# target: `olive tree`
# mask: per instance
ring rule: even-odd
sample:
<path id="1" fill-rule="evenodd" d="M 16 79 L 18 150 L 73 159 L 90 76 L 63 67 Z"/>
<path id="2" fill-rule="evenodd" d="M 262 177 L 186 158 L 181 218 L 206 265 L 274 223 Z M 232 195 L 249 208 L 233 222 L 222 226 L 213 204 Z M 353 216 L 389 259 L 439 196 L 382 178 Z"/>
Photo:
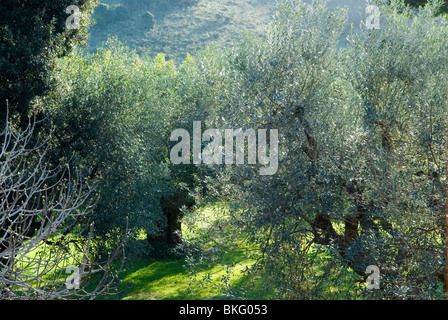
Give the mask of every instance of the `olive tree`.
<path id="1" fill-rule="evenodd" d="M 219 167 L 212 180 L 218 189 L 217 193 L 223 195 L 231 201 L 235 213 L 235 223 L 249 234 L 251 239 L 258 244 L 264 254 L 260 265 L 267 271 L 266 276 L 281 296 L 302 297 L 310 292 L 305 293 L 303 277 L 313 277 L 313 267 L 308 255 L 313 248 L 310 244 L 330 245 L 334 242 L 329 214 L 335 210 L 342 210 L 343 203 L 335 203 L 334 190 L 338 177 L 331 174 L 337 162 L 349 154 L 345 143 L 332 143 L 331 139 L 345 140 L 349 131 L 346 125 L 354 117 L 348 108 L 339 110 L 340 102 L 346 95 L 346 88 L 336 78 L 338 67 L 335 48 L 345 22 L 346 11 L 329 12 L 323 3 L 315 2 L 311 10 L 301 1 L 282 1 L 266 36 L 260 39 L 247 35 L 236 49 L 221 55 L 222 61 L 216 77 L 212 80 L 221 96 L 214 112 L 218 115 L 210 127 L 227 128 L 278 129 L 279 139 L 278 171 L 273 176 L 260 176 L 258 166 L 238 165 Z M 343 221 L 343 217 L 337 217 L 338 221 Z"/>
<path id="2" fill-rule="evenodd" d="M 435 17 L 440 2 L 433 2 L 417 11 L 407 8 L 401 1 L 377 2 L 381 13 L 379 29 L 363 28 L 361 35 L 353 35 L 347 48 L 336 50 L 336 43 L 345 21 L 343 10 L 329 12 L 322 2 L 314 2 L 310 10 L 302 1 L 283 1 L 265 38 L 246 37 L 238 48 L 219 55 L 220 64 L 210 78 L 217 97 L 210 125 L 222 128 L 277 128 L 279 133 L 279 165 L 277 173 L 271 176 L 260 176 L 257 166 L 218 166 L 210 180 L 220 198 L 229 200 L 233 207 L 236 226 L 250 234 L 250 239 L 260 246 L 262 253 L 257 270 L 262 270 L 280 297 L 301 298 L 334 297 L 330 287 L 343 288 L 347 297 L 356 297 L 367 277 L 366 268 L 371 265 L 377 266 L 381 275 L 381 290 L 362 291 L 367 297 L 408 298 L 433 298 L 442 292 L 440 280 L 444 263 L 442 210 L 444 206 L 443 184 L 447 80 L 447 60 L 444 54 L 448 43 L 446 20 Z"/>
<path id="3" fill-rule="evenodd" d="M 415 12 L 399 1 L 392 6 L 379 3 L 381 14 L 381 27 L 376 30 L 364 30 L 363 34 L 351 37 L 344 77 L 352 86 L 360 107 L 364 134 L 360 151 L 363 155 L 357 165 L 358 187 L 356 191 L 363 209 L 363 218 L 369 220 L 369 225 L 362 228 L 358 239 L 351 252 L 357 261 L 365 260 L 365 252 L 369 252 L 370 264 L 376 264 L 382 271 L 383 295 L 401 298 L 433 298 L 440 294 L 440 283 L 444 262 L 443 246 L 444 214 L 444 185 L 443 181 L 446 143 L 447 90 L 448 86 L 447 75 L 448 60 L 443 56 L 448 44 L 447 22 L 436 14 L 443 2 L 435 1 Z"/>
<path id="4" fill-rule="evenodd" d="M 71 165 L 80 167 L 87 176 L 100 180 L 98 187 L 99 199 L 92 218 L 97 224 L 96 235 L 105 239 L 119 242 L 125 225 L 129 222 L 130 241 L 128 253 L 134 252 L 146 253 L 151 249 L 141 238 L 142 233 L 146 235 L 150 243 L 176 244 L 179 240 L 179 230 L 180 208 L 190 200 L 182 183 L 189 174 L 182 172 L 182 168 L 169 165 L 170 132 L 180 125 L 179 120 L 196 106 L 192 98 L 198 90 L 192 91 L 195 74 L 195 65 L 191 57 L 177 69 L 173 61 L 167 61 L 162 53 L 153 58 L 148 55 L 140 55 L 111 38 L 108 43 L 96 53 L 89 55 L 79 52 L 58 61 L 57 71 L 58 87 L 43 101 L 53 115 L 52 120 L 55 126 L 52 154 L 70 159 Z"/>

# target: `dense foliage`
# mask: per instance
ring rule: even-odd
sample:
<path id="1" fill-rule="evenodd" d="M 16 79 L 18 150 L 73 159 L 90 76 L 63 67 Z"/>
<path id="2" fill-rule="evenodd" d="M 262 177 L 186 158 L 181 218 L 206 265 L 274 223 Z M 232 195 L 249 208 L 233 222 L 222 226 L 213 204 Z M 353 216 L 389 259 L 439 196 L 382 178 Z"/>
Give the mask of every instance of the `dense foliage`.
<path id="1" fill-rule="evenodd" d="M 115 42 L 110 42 L 110 48 L 100 50 L 95 56 L 84 56 L 81 52 L 75 53 L 60 61 L 58 66 L 61 70 L 57 74 L 58 87 L 49 97 L 45 105 L 53 115 L 52 120 L 56 128 L 53 152 L 55 156 L 71 159 L 72 166 L 82 168 L 87 177 L 101 180 L 98 191 L 101 195 L 95 211 L 95 218 L 97 235 L 103 237 L 119 232 L 114 237 L 119 237 L 127 220 L 135 237 L 142 228 L 148 233 L 154 234 L 158 232 L 155 226 L 162 225 L 159 200 L 168 187 L 167 141 L 163 139 L 167 133 L 177 102 L 171 88 L 175 86 L 176 75 L 172 62 L 166 62 L 162 54 L 154 60 L 140 58 L 123 46 Z"/>
<path id="2" fill-rule="evenodd" d="M 444 213 L 446 174 L 446 120 L 448 104 L 448 25 L 445 17 L 439 15 L 443 1 L 435 0 L 418 9 L 407 7 L 403 0 L 376 0 L 381 14 L 379 29 L 362 28 L 361 34 L 352 34 L 346 47 L 337 46 L 346 22 L 346 10 L 329 11 L 324 2 L 316 1 L 310 7 L 300 0 L 284 0 L 279 3 L 277 12 L 264 37 L 245 34 L 236 47 L 220 50 L 213 47 L 188 57 L 177 65 L 160 54 L 155 57 L 140 55 L 113 39 L 92 55 L 72 48 L 83 36 L 90 20 L 86 17 L 79 31 L 63 31 L 61 19 L 45 21 L 46 15 L 18 5 L 0 27 L 3 54 L 0 98 L 9 101 L 13 115 L 26 122 L 32 106 L 50 118 L 51 125 L 40 130 L 39 134 L 48 138 L 49 164 L 65 163 L 83 179 L 96 182 L 98 199 L 91 218 L 95 223 L 93 257 L 98 259 L 107 251 L 112 251 L 127 235 L 129 257 L 146 254 L 158 243 L 180 244 L 189 264 L 197 264 L 198 253 L 218 238 L 204 231 L 203 239 L 182 243 L 181 224 L 183 213 L 205 203 L 226 206 L 225 214 L 213 216 L 213 223 L 236 233 L 228 236 L 226 244 L 242 236 L 247 237 L 248 247 L 258 249 L 257 261 L 248 272 L 252 280 L 261 278 L 265 289 L 280 298 L 328 298 L 329 288 L 336 288 L 347 298 L 430 299 L 441 297 L 445 263 Z M 260 175 L 261 164 L 172 164 L 169 151 L 176 143 L 170 135 L 176 129 L 184 129 L 193 137 L 193 121 L 201 121 L 202 129 L 278 129 L 278 169 L 271 175 Z M 20 9 L 37 19 L 30 30 L 42 26 L 42 36 L 31 39 L 30 51 L 14 44 L 17 37 L 8 25 L 20 15 Z M 122 21 L 142 3 L 127 0 L 124 6 L 98 6 L 95 11 L 99 28 L 111 21 Z M 381 273 L 381 290 L 365 290 L 366 267 L 376 265 Z M 144 11 L 140 15 L 149 30 L 157 25 L 152 13 Z M 207 254 L 220 256 L 228 247 L 217 242 Z M 172 1 L 158 1 L 156 11 L 170 11 Z M 77 2 L 87 12 L 93 7 L 91 2 Z M 195 215 L 189 215 L 188 223 L 194 224 Z M 201 139 L 201 147 L 207 146 L 207 139 Z M 54 29 L 50 38 L 45 32 Z"/>
<path id="3" fill-rule="evenodd" d="M 230 200 L 234 209 L 236 226 L 245 228 L 264 253 L 258 269 L 282 298 L 319 298 L 329 282 L 341 287 L 340 277 L 349 269 L 362 282 L 367 278 L 366 267 L 375 264 L 381 271 L 381 290 L 365 291 L 368 296 L 394 298 L 433 298 L 440 294 L 444 263 L 443 211 L 444 207 L 443 181 L 445 156 L 448 61 L 445 54 L 448 43 L 446 20 L 434 17 L 441 3 L 432 3 L 415 13 L 401 3 L 381 6 L 381 29 L 364 29 L 362 34 L 351 36 L 349 46 L 339 52 L 333 51 L 343 22 L 343 12 L 328 12 L 323 4 L 315 2 L 311 11 L 301 1 L 286 1 L 280 8 L 266 37 L 262 39 L 247 38 L 234 50 L 217 56 L 222 66 L 216 72 L 212 87 L 217 97 L 214 107 L 217 116 L 210 120 L 211 127 L 228 128 L 277 128 L 280 134 L 279 151 L 279 170 L 274 176 L 260 176 L 255 166 L 236 166 L 218 167 L 210 180 L 220 198 Z M 356 297 L 355 282 L 347 292 L 347 297 Z"/>
<path id="4" fill-rule="evenodd" d="M 50 79 L 55 59 L 64 55 L 73 50 L 75 46 L 85 44 L 87 36 L 87 28 L 91 25 L 90 14 L 97 2 L 93 0 L 84 0 L 24 1 L 4 0 L 0 4 L 0 118 L 3 124 L 6 117 L 6 108 L 8 102 L 11 119 L 16 117 L 23 129 L 27 126 L 30 108 L 30 102 L 37 96 L 41 96 L 47 93 L 50 87 Z M 82 15 L 79 19 L 78 28 L 67 28 L 67 19 L 73 24 L 73 11 L 66 12 L 68 6 L 76 6 Z"/>

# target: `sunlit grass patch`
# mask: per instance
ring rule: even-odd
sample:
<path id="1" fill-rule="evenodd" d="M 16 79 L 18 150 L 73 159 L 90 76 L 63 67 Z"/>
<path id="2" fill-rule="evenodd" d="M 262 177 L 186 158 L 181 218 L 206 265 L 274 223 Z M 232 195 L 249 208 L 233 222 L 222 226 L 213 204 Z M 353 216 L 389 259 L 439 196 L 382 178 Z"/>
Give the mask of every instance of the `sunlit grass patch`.
<path id="1" fill-rule="evenodd" d="M 184 266 L 184 261 L 180 260 L 168 261 L 152 261 L 143 259 L 135 262 L 134 271 L 123 278 L 120 287 L 125 291 L 121 294 L 121 298 L 125 300 L 162 300 L 166 299 L 173 300 L 196 299 L 200 300 L 216 298 L 222 295 L 223 288 L 212 284 L 220 283 L 223 277 L 229 276 L 229 270 L 224 266 L 220 265 L 210 266 L 195 274 L 199 281 L 191 281 L 187 271 Z M 235 282 L 241 279 L 241 275 L 240 271 L 245 268 L 246 264 L 242 263 L 235 266 L 230 273 L 230 277 L 234 278 Z"/>
<path id="2" fill-rule="evenodd" d="M 19 297 L 25 294 L 29 297 L 38 297 L 46 292 L 55 292 L 59 290 L 65 289 L 67 279 L 73 271 L 66 268 L 72 266 L 79 267 L 81 264 L 86 263 L 82 247 L 86 242 L 85 238 L 56 235 L 44 241 L 36 243 L 32 240 L 26 241 L 16 248 L 12 262 L 7 255 L 5 262 L 9 263 L 8 276 L 12 281 L 8 289 Z"/>
<path id="3" fill-rule="evenodd" d="M 137 260 L 123 273 L 119 288 L 120 292 L 114 299 L 118 298 L 128 300 L 138 299 L 159 300 L 168 299 L 172 300 L 181 299 L 201 300 L 208 299 L 234 299 L 233 293 L 238 291 L 242 286 L 248 283 L 248 275 L 246 271 L 255 264 L 259 249 L 246 241 L 244 235 L 236 233 L 231 227 L 230 221 L 231 215 L 228 209 L 223 204 L 215 204 L 202 207 L 185 216 L 182 230 L 184 241 L 189 244 L 199 245 L 202 252 L 200 256 L 193 257 L 188 255 L 186 259 L 168 260 L 158 260 L 143 258 Z M 198 259 L 196 262 L 191 259 Z"/>

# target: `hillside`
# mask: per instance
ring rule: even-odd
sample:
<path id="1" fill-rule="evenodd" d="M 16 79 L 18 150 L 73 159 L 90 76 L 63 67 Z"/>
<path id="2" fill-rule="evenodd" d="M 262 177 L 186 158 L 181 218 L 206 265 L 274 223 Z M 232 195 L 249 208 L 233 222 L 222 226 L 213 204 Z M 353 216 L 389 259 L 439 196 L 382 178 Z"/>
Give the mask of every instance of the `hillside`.
<path id="1" fill-rule="evenodd" d="M 258 34 L 264 34 L 267 25 L 272 19 L 276 6 L 276 1 L 268 0 L 195 0 L 104 0 L 95 10 L 94 17 L 98 23 L 90 29 L 91 37 L 89 44 L 89 50 L 94 51 L 104 43 L 109 36 L 114 36 L 138 52 L 143 53 L 150 49 L 152 55 L 159 53 L 165 53 L 168 59 L 184 58 L 187 53 L 193 54 L 197 50 L 203 49 L 213 43 L 220 47 L 230 47 L 232 43 L 242 32 L 249 31 Z M 350 31 L 350 24 L 357 32 L 361 21 L 361 14 L 365 9 L 367 3 L 363 0 L 326 0 L 330 9 L 344 7 L 348 9 L 348 20 L 346 30 L 342 37 L 341 44 L 345 44 L 345 39 Z M 148 24 L 143 16 L 148 12 L 152 13 L 155 20 L 154 26 Z M 305 1 L 310 5 L 311 1 Z"/>
<path id="2" fill-rule="evenodd" d="M 241 32 L 249 30 L 258 34 L 263 33 L 274 12 L 276 2 L 268 0 L 256 0 L 251 1 L 243 0 L 202 0 L 190 2 L 174 1 L 127 1 L 103 0 L 108 7 L 108 11 L 96 9 L 94 16 L 98 23 L 91 30 L 91 38 L 89 42 L 89 50 L 93 51 L 108 39 L 108 35 L 117 36 L 120 41 L 135 49 L 140 53 L 146 52 L 149 47 L 152 54 L 163 53 L 167 54 L 167 58 L 183 58 L 188 53 L 193 54 L 196 50 L 201 49 L 212 43 L 228 47 Z M 145 25 L 142 15 L 148 11 L 152 13 L 156 21 L 155 25 L 152 29 Z M 118 7 L 125 7 L 122 16 L 118 17 L 116 13 Z"/>

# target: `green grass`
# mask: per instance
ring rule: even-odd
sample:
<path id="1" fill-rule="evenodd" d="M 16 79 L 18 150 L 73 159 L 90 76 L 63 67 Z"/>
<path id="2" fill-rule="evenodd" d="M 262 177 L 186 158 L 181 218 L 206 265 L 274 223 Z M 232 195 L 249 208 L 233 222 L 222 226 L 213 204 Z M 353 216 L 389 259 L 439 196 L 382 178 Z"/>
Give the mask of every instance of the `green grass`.
<path id="1" fill-rule="evenodd" d="M 186 297 L 186 291 L 188 284 L 185 280 L 185 273 L 182 260 L 168 261 L 153 261 L 145 259 L 135 261 L 131 272 L 125 276 L 120 284 L 120 288 L 125 289 L 119 298 L 124 299 L 143 299 L 147 300 L 172 299 L 182 299 Z"/>
<path id="2" fill-rule="evenodd" d="M 182 260 L 176 260 L 158 261 L 146 259 L 140 259 L 134 262 L 132 270 L 125 274 L 118 288 L 123 291 L 117 296 L 111 298 L 115 299 L 132 300 L 195 300 L 218 299 L 229 299 L 223 293 L 224 288 L 220 284 L 221 279 L 229 275 L 225 266 L 219 265 L 208 266 L 204 268 L 199 272 L 195 274 L 195 280 L 189 277 L 188 273 L 184 266 L 185 262 Z M 252 261 L 241 261 L 232 268 L 230 275 L 231 279 L 231 283 L 235 286 L 244 282 L 245 275 L 241 272 L 245 267 L 251 265 Z"/>
<path id="3" fill-rule="evenodd" d="M 233 299 L 243 297 L 247 299 L 264 299 L 275 298 L 274 286 L 269 289 L 264 288 L 264 282 L 269 280 L 269 275 L 258 274 L 256 278 L 245 271 L 253 266 L 261 254 L 257 246 L 247 241 L 247 236 L 239 230 L 234 230 L 230 222 L 232 218 L 224 204 L 205 206 L 185 216 L 183 226 L 183 232 L 184 240 L 195 248 L 200 248 L 201 254 L 196 255 L 193 259 L 157 259 L 139 258 L 122 273 L 117 295 L 106 298 L 109 299 L 138 300 L 190 300 Z M 357 298 L 356 288 L 360 288 L 364 285 L 355 282 L 360 278 L 354 272 L 336 265 L 332 267 L 331 275 L 323 274 L 323 269 L 327 264 L 326 259 L 330 257 L 328 252 L 313 248 L 309 253 L 308 259 L 313 260 L 313 266 L 307 272 L 307 280 L 299 290 L 311 294 L 315 290 L 319 290 L 319 299 L 347 299 L 349 293 L 351 298 Z M 327 276 L 332 276 L 331 280 L 327 281 Z M 306 298 L 302 295 L 298 298 Z"/>
<path id="4" fill-rule="evenodd" d="M 111 296 L 103 296 L 98 299 L 147 300 L 189 300 L 234 299 L 243 297 L 249 299 L 264 299 L 275 298 L 275 285 L 268 289 L 264 288 L 264 282 L 269 281 L 270 276 L 262 273 L 255 276 L 247 272 L 256 262 L 261 254 L 259 248 L 254 244 L 247 241 L 247 235 L 240 230 L 236 230 L 231 221 L 233 217 L 224 203 L 206 205 L 186 215 L 183 220 L 183 236 L 187 248 L 195 254 L 176 259 L 150 258 L 137 258 L 127 265 L 120 276 L 120 280 L 117 285 L 118 293 Z M 311 268 L 307 271 L 307 280 L 298 291 L 308 292 L 312 295 L 313 290 L 319 289 L 319 297 L 326 299 L 345 299 L 348 293 L 353 291 L 360 284 L 355 284 L 355 280 L 360 277 L 349 270 L 336 265 L 332 267 L 331 280 L 327 282 L 327 275 L 323 274 L 323 267 L 328 264 L 324 261 L 329 257 L 328 252 L 313 247 L 306 258 L 313 261 Z M 47 255 L 51 253 L 46 245 L 30 251 L 28 258 L 32 261 L 40 255 Z M 58 270 L 70 264 L 76 264 L 73 259 L 76 255 L 75 247 L 70 247 L 71 257 L 58 266 Z M 56 280 L 64 280 L 67 274 L 55 274 L 51 271 L 45 278 Z"/>
<path id="5" fill-rule="evenodd" d="M 241 288 L 249 283 L 249 276 L 245 271 L 255 263 L 258 252 L 256 247 L 247 243 L 242 235 L 231 232 L 229 222 L 230 217 L 227 211 L 218 206 L 206 206 L 184 217 L 183 234 L 185 241 L 200 241 L 203 254 L 197 258 L 199 262 L 195 265 L 187 264 L 186 259 L 160 260 L 140 258 L 134 261 L 130 267 L 122 273 L 117 295 L 109 298 L 128 300 L 188 300 L 225 299 L 232 299 L 235 292 L 241 293 Z M 261 299 L 269 298 L 270 293 L 261 291 L 256 287 L 246 293 L 246 298 Z M 216 250 L 219 245 L 219 255 L 208 255 L 212 250 Z"/>

